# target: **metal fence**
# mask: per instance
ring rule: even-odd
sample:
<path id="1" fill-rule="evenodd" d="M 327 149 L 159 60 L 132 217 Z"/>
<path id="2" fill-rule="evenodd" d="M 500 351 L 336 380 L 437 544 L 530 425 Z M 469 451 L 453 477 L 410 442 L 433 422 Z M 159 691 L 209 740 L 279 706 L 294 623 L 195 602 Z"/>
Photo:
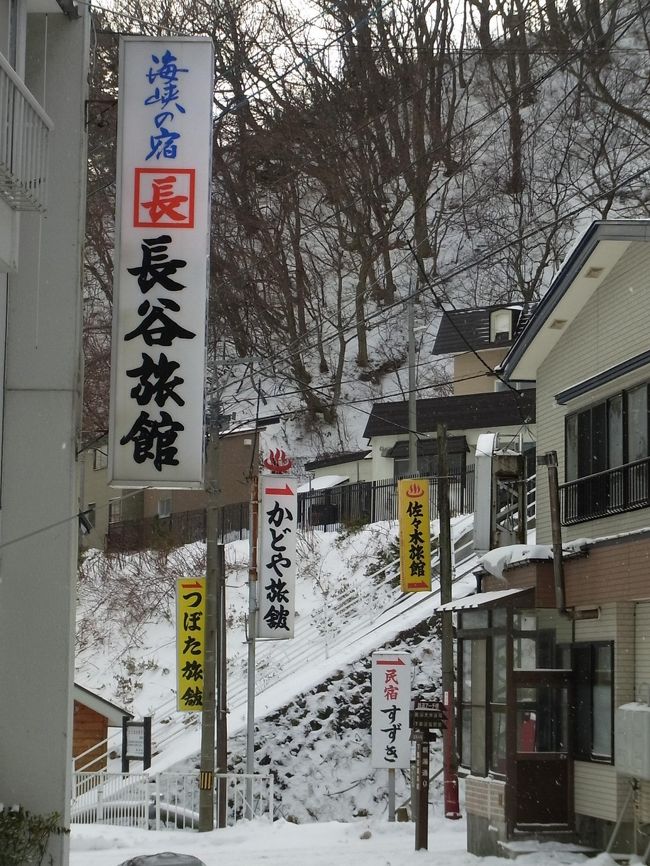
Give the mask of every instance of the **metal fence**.
<path id="1" fill-rule="evenodd" d="M 151 777 L 145 774 L 96 772 L 75 772 L 73 778 L 73 796 L 71 806 L 71 824 L 94 823 L 136 827 L 152 830 L 169 829 L 198 829 L 199 811 L 199 797 L 198 774 L 161 773 Z M 217 827 L 217 816 L 221 813 L 228 827 L 245 818 L 264 818 L 273 821 L 274 782 L 272 774 L 230 774 L 215 774 L 215 790 L 213 826 Z M 225 809 L 220 802 L 220 797 L 226 797 Z"/>
<path id="2" fill-rule="evenodd" d="M 332 531 L 346 527 L 397 519 L 397 484 L 394 478 L 380 481 L 360 482 L 324 490 L 316 490 L 299 495 L 298 506 L 298 519 L 301 529 L 315 528 Z M 464 472 L 449 477 L 449 496 L 452 515 L 471 513 L 474 509 L 474 469 L 471 465 Z M 436 519 L 438 514 L 438 477 L 429 477 L 430 489 L 430 519 Z"/>
<path id="3" fill-rule="evenodd" d="M 344 528 L 397 519 L 397 482 L 393 479 L 376 481 L 358 482 L 328 489 L 308 491 L 298 495 L 298 521 L 301 529 L 317 528 L 326 531 L 337 531 Z M 167 548 L 206 539 L 206 510 L 173 513 L 165 518 L 155 517 L 118 522 L 109 525 L 106 546 L 108 553 Z M 451 515 L 470 513 L 474 510 L 474 466 L 469 466 L 464 472 L 450 476 L 449 482 Z M 221 541 L 225 543 L 248 538 L 249 518 L 249 502 L 223 506 Z M 438 479 L 430 476 L 430 509 L 431 519 L 437 518 Z"/>

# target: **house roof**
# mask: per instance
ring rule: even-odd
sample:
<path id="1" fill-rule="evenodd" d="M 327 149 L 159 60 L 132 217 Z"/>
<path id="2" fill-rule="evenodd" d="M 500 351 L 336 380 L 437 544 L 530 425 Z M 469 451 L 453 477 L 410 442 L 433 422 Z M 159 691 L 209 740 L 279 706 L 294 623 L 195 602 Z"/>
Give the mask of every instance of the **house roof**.
<path id="1" fill-rule="evenodd" d="M 535 419 L 535 393 L 534 388 L 520 391 L 511 390 L 422 399 L 417 401 L 417 429 L 419 433 L 434 432 L 439 423 L 445 424 L 448 430 L 467 430 L 474 429 L 489 430 L 501 427 L 520 424 L 524 421 L 532 423 Z M 408 431 L 408 401 L 374 403 L 364 433 L 365 438 L 384 435 L 402 435 Z"/>
<path id="2" fill-rule="evenodd" d="M 516 607 L 523 601 L 532 601 L 533 587 L 526 588 L 513 588 L 502 590 L 484 592 L 473 594 L 439 605 L 435 609 L 435 613 L 450 611 L 468 610 L 480 608 L 501 606 L 512 601 Z"/>
<path id="3" fill-rule="evenodd" d="M 464 453 L 469 450 L 465 436 L 451 436 L 447 438 L 447 451 L 451 454 Z M 433 456 L 438 454 L 437 439 L 419 439 L 417 442 L 417 454 L 421 456 Z M 394 459 L 404 459 L 409 457 L 409 440 L 399 440 L 386 452 L 386 456 L 392 457 Z"/>
<path id="4" fill-rule="evenodd" d="M 433 345 L 433 354 L 450 354 L 482 349 L 504 347 L 510 346 L 534 311 L 536 303 L 526 304 L 504 304 L 458 310 L 445 310 Z M 493 312 L 504 309 L 512 310 L 515 320 L 512 339 L 508 340 L 491 341 L 490 317 Z"/>
<path id="5" fill-rule="evenodd" d="M 576 317 L 632 243 L 645 243 L 650 241 L 650 220 L 607 220 L 594 222 L 582 235 L 562 266 L 547 292 L 499 367 L 506 378 L 514 380 L 535 380 L 539 366 L 557 343 L 567 327 Z"/>
<path id="6" fill-rule="evenodd" d="M 338 454 L 334 454 L 314 459 L 305 463 L 304 466 L 305 470 L 310 471 L 316 469 L 325 468 L 331 466 L 349 463 L 363 459 L 372 452 L 367 449 L 353 452 L 343 452 Z"/>
<path id="7" fill-rule="evenodd" d="M 74 682 L 73 693 L 74 700 L 88 707 L 104 717 L 106 717 L 110 726 L 122 726 L 123 716 L 133 719 L 133 714 L 121 707 L 110 702 L 93 692 L 75 683 Z"/>

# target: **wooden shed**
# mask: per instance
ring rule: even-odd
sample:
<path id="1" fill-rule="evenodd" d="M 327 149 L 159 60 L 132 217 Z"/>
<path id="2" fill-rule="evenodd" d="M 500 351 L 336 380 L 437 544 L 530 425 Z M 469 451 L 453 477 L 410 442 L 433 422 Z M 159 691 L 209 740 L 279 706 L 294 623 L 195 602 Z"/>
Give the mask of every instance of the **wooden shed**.
<path id="1" fill-rule="evenodd" d="M 73 754 L 75 770 L 85 770 L 89 772 L 96 772 L 106 768 L 106 741 L 109 727 L 121 727 L 125 716 L 132 720 L 133 715 L 125 709 L 114 704 L 75 683 L 74 688 Z"/>

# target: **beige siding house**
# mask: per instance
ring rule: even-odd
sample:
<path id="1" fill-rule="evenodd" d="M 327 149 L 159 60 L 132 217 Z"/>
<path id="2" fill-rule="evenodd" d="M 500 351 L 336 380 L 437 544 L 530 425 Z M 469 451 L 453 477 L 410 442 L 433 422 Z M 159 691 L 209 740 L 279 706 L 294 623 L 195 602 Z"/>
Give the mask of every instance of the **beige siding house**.
<path id="1" fill-rule="evenodd" d="M 650 455 L 649 445 L 650 331 L 650 221 L 597 221 L 586 231 L 502 363 L 501 372 L 511 381 L 537 382 L 537 455 L 542 458 L 556 452 L 559 481 L 559 521 L 563 545 L 562 572 L 551 564 L 552 512 L 547 465 L 537 467 L 537 561 L 514 562 L 500 574 L 485 574 L 481 590 L 492 594 L 474 597 L 474 609 L 459 612 L 461 761 L 468 775 L 468 848 L 475 853 L 504 853 L 513 839 L 531 835 L 543 839 L 559 833 L 594 847 L 624 851 L 648 844 L 641 827 L 650 818 L 650 782 L 639 776 L 635 810 L 630 796 L 632 780 L 617 752 L 616 708 L 633 703 L 650 725 Z M 495 782 L 503 783 L 504 809 L 502 822 L 485 818 Z M 462 684 L 481 677 L 480 656 L 484 658 L 485 697 L 480 707 Z M 489 743 L 483 763 L 474 761 L 471 747 L 481 735 Z"/>

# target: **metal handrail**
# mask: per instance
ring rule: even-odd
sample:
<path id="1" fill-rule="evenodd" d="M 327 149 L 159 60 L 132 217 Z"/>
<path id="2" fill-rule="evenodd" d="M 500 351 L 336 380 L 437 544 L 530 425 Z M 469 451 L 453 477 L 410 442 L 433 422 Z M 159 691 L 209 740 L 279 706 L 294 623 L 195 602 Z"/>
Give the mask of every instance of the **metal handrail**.
<path id="1" fill-rule="evenodd" d="M 54 131 L 54 122 L 32 94 L 4 56 L 0 52 L 0 69 L 7 74 L 16 88 L 50 131 Z"/>
<path id="2" fill-rule="evenodd" d="M 0 195 L 13 210 L 46 211 L 46 182 L 49 135 L 54 128 L 54 123 L 25 85 L 4 56 L 0 53 Z"/>

